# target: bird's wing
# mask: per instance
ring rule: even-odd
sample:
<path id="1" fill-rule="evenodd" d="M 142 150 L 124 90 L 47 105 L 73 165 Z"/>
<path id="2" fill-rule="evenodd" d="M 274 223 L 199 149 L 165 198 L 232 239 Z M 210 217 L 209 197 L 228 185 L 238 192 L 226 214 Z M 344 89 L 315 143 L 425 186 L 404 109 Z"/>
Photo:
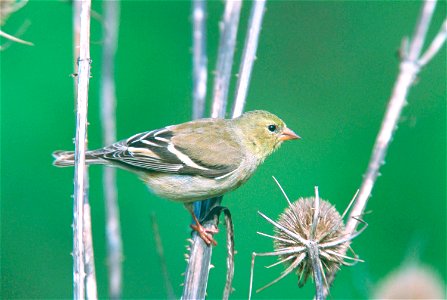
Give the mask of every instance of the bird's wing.
<path id="1" fill-rule="evenodd" d="M 123 165 L 129 167 L 151 171 L 177 174 L 194 175 L 217 179 L 226 177 L 238 168 L 243 159 L 243 153 L 240 146 L 232 135 L 231 130 L 212 121 L 202 120 L 141 133 L 103 149 L 96 155 Z"/>

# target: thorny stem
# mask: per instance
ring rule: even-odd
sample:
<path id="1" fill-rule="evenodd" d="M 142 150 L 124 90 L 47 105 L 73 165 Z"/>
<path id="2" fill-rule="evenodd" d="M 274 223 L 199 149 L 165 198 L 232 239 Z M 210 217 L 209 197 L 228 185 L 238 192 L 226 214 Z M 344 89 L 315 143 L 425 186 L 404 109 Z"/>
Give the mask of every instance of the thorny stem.
<path id="1" fill-rule="evenodd" d="M 212 112 L 212 118 L 225 117 L 228 90 L 236 38 L 241 5 L 241 1 L 226 0 L 226 2 L 221 31 L 217 62 L 216 75 L 214 87 L 214 96 Z M 204 299 L 208 280 L 212 251 L 212 247 L 208 246 L 197 234 L 194 234 L 188 265 L 185 275 L 185 282 L 183 292 L 183 299 Z M 212 208 L 220 205 L 222 197 L 217 197 L 200 202 L 194 203 L 194 209 L 196 214 L 200 220 L 206 217 Z M 218 215 L 213 215 L 208 222 L 201 224 L 206 228 L 215 227 L 218 223 Z M 194 61 L 201 56 L 193 55 L 193 66 L 199 66 L 203 61 L 200 62 Z M 199 3 L 193 6 L 193 10 L 200 9 L 206 8 Z M 204 16 L 206 12 L 202 11 L 198 13 L 193 12 L 193 17 L 200 16 Z M 202 83 L 195 82 L 193 87 L 199 89 Z M 200 80 L 205 81 L 207 77 L 194 77 L 195 80 Z M 199 98 L 194 98 L 194 106 L 199 105 Z M 203 26 L 201 37 L 205 39 L 205 26 Z M 204 41 L 194 38 L 194 43 L 199 43 Z M 199 46 L 193 45 L 194 49 Z M 206 87 L 206 82 L 203 83 Z"/>
<path id="2" fill-rule="evenodd" d="M 230 294 L 233 288 L 232 286 L 232 282 L 234 275 L 234 253 L 235 255 L 234 246 L 234 229 L 233 225 L 230 211 L 228 209 L 224 209 L 223 211 L 225 219 L 226 230 L 227 234 L 227 270 L 226 283 L 223 295 L 223 299 L 229 299 Z"/>
<path id="3" fill-rule="evenodd" d="M 378 175 L 380 166 L 384 163 L 386 152 L 390 143 L 402 110 L 406 103 L 406 98 L 409 90 L 420 69 L 417 63 L 435 6 L 437 2 L 430 0 L 426 0 L 407 55 L 400 64 L 400 71 L 396 82 L 379 132 L 374 146 L 371 158 L 360 189 L 359 195 L 353 208 L 346 228 L 348 232 L 353 233 L 359 222 L 352 217 L 357 217 L 362 215 Z"/>
<path id="4" fill-rule="evenodd" d="M 80 18 L 80 39 L 79 48 L 78 71 L 77 102 L 76 134 L 75 143 L 75 167 L 74 190 L 74 210 L 73 233 L 74 237 L 73 248 L 73 256 L 74 260 L 73 273 L 74 299 L 84 299 L 85 295 L 85 259 L 84 255 L 85 248 L 83 236 L 85 234 L 84 229 L 84 202 L 89 203 L 86 192 L 87 180 L 87 170 L 85 162 L 85 154 L 87 143 L 87 121 L 88 91 L 90 72 L 90 18 L 91 0 L 84 0 L 79 4 L 81 5 Z M 75 6 L 80 3 L 75 0 Z"/>
<path id="5" fill-rule="evenodd" d="M 315 194 L 315 198 L 313 208 L 314 212 L 313 217 L 310 233 L 310 240 L 307 246 L 310 261 L 311 261 L 315 284 L 316 290 L 316 299 L 319 300 L 324 298 L 323 294 L 324 292 L 324 284 L 322 278 L 322 268 L 320 268 L 321 263 L 320 260 L 318 245 L 318 242 L 315 242 L 315 235 L 319 221 L 320 207 L 320 201 L 318 188 L 316 185 L 314 188 Z"/>
<path id="6" fill-rule="evenodd" d="M 214 95 L 211 116 L 223 118 L 226 110 L 229 85 L 240 12 L 242 1 L 227 0 L 222 24 L 214 86 Z M 194 298 L 204 299 L 206 291 L 212 248 L 206 245 L 198 236 L 194 234 L 187 271 L 185 275 L 185 282 L 183 294 L 183 299 Z M 238 100 L 232 114 L 234 118 L 243 111 L 252 65 L 255 58 L 258 38 L 265 4 L 265 0 L 254 1 L 252 11 L 249 22 L 246 43 L 240 69 L 244 79 L 239 83 Z M 200 49 L 199 44 L 204 42 L 204 24 L 199 31 L 203 34 L 196 34 L 195 30 L 201 26 L 194 26 L 194 74 L 198 74 L 194 78 L 194 117 L 200 117 L 200 114 L 195 112 L 204 110 L 204 102 L 202 103 L 199 96 L 201 86 L 206 87 L 206 72 L 200 71 L 206 63 L 206 56 L 203 49 L 202 56 L 195 54 Z M 204 226 L 217 226 L 218 215 L 208 215 L 212 208 L 220 205 L 222 197 L 194 203 L 194 209 L 200 220 L 207 215 L 209 220 Z M 224 293 L 224 300 L 229 297 L 233 272 L 233 248 L 232 239 L 227 242 L 228 250 L 228 261 L 227 281 Z M 196 16 L 205 17 L 204 6 L 199 3 L 194 3 L 193 9 L 203 10 L 197 14 L 194 10 L 194 25 Z M 226 217 L 227 227 L 231 226 Z M 195 2 L 202 2 L 201 0 L 195 0 Z M 206 89 L 201 92 L 206 93 Z"/>
<path id="7" fill-rule="evenodd" d="M 114 74 L 114 62 L 118 39 L 118 33 L 120 10 L 120 1 L 105 1 L 103 5 L 104 11 L 103 33 L 104 41 L 102 57 L 101 88 L 101 115 L 103 139 L 103 145 L 107 146 L 116 141 L 116 119 L 115 115 L 116 101 Z M 117 299 L 121 298 L 122 288 L 122 246 L 119 211 L 117 198 L 116 177 L 116 170 L 113 168 L 105 168 L 103 172 L 103 182 L 106 216 L 107 260 L 108 265 L 109 295 L 110 299 Z"/>
<path id="8" fill-rule="evenodd" d="M 192 8 L 193 12 L 193 119 L 203 117 L 205 106 L 207 77 L 206 34 L 205 18 L 206 12 L 206 5 L 205 0 L 194 0 Z M 182 299 L 204 298 L 206 292 L 212 248 L 207 246 L 196 233 L 193 236 L 189 258 L 187 262 L 187 269 L 185 273 L 184 287 Z M 197 216 L 197 211 L 201 211 L 202 202 L 197 202 L 194 205 Z M 199 213 L 198 217 L 201 217 Z"/>
<path id="9" fill-rule="evenodd" d="M 346 233 L 352 235 L 359 224 L 358 217 L 362 215 L 364 211 L 379 172 L 380 167 L 384 162 L 385 156 L 390 143 L 402 110 L 405 105 L 408 92 L 416 77 L 420 70 L 419 59 L 429 25 L 436 5 L 436 1 L 430 0 L 426 0 L 423 5 L 421 13 L 412 39 L 408 51 L 400 64 L 400 71 L 395 84 L 393 90 L 382 124 L 375 143 L 368 167 L 363 180 L 357 200 L 350 214 L 346 229 Z M 335 275 L 334 273 L 328 281 L 330 285 L 334 279 Z M 325 289 L 325 297 L 330 290 Z"/>
<path id="10" fill-rule="evenodd" d="M 88 201 L 84 203 L 84 227 L 85 259 L 85 269 L 86 277 L 85 281 L 86 285 L 86 299 L 97 299 L 97 289 L 96 274 L 94 260 L 94 255 L 92 234 L 91 219 L 91 210 Z"/>
<path id="11" fill-rule="evenodd" d="M 315 299 L 318 300 L 324 299 L 324 285 L 322 275 L 322 271 L 320 267 L 321 262 L 320 259 L 318 245 L 317 243 L 312 241 L 308 246 L 308 250 L 309 258 L 311 262 L 312 266 L 312 270 L 314 277 L 315 284 L 316 290 L 316 294 Z"/>
<path id="12" fill-rule="evenodd" d="M 265 9 L 266 0 L 257 0 L 253 2 L 247 30 L 247 35 L 242 56 L 242 61 L 240 67 L 238 81 L 236 85 L 236 93 L 233 108 L 232 118 L 236 118 L 242 114 L 244 108 L 253 65 L 254 61 L 256 58 L 256 54 L 258 43 L 258 39 L 261 28 L 262 21 Z"/>
<path id="13" fill-rule="evenodd" d="M 240 10 L 243 2 L 239 0 L 227 0 L 226 2 L 224 14 L 221 26 L 221 35 L 219 45 L 215 79 L 214 84 L 214 93 L 211 118 L 221 118 L 225 117 L 228 93 L 235 48 L 237 31 L 239 22 Z"/>
<path id="14" fill-rule="evenodd" d="M 204 117 L 205 104 L 207 88 L 207 65 L 206 42 L 206 0 L 194 0 L 193 3 L 193 73 L 193 119 L 198 119 Z"/>

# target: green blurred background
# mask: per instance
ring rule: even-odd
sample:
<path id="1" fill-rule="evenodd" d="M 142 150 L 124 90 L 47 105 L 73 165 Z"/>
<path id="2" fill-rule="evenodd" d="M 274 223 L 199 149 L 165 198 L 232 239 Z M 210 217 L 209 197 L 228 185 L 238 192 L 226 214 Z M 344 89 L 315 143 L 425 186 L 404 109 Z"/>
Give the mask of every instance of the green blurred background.
<path id="1" fill-rule="evenodd" d="M 332 2 L 268 1 L 247 103 L 246 110 L 265 109 L 282 117 L 304 139 L 286 144 L 263 164 L 248 183 L 225 197 L 223 202 L 232 212 L 235 230 L 236 266 L 233 298 L 247 298 L 251 253 L 272 250 L 272 240 L 256 235 L 256 231 L 272 232 L 271 226 L 257 215 L 258 210 L 275 219 L 287 205 L 271 176 L 276 176 L 291 198 L 313 195 L 314 186 L 319 185 L 320 195 L 343 211 L 360 184 L 398 71 L 398 51 L 403 37 L 412 34 L 421 4 L 417 1 Z M 20 38 L 35 42 L 35 47 L 12 44 L 1 56 L 1 298 L 72 298 L 72 218 L 73 168 L 59 169 L 52 166 L 51 152 L 57 149 L 72 149 L 75 132 L 75 120 L 73 95 L 72 14 L 70 3 L 58 1 L 32 1 L 11 17 L 2 29 L 13 34 L 27 21 L 32 22 Z M 446 275 L 446 53 L 445 47 L 423 71 L 411 91 L 391 147 L 367 209 L 371 213 L 364 217 L 370 226 L 353 244 L 354 251 L 366 262 L 340 271 L 332 289 L 331 299 L 369 297 L 379 279 L 408 259 L 416 259 L 434 268 L 445 281 Z M 191 120 L 191 3 L 187 1 L 123 1 L 116 67 L 118 139 L 126 138 L 135 133 Z M 190 236 L 190 217 L 182 205 L 156 198 L 133 174 L 117 171 L 124 254 L 124 298 L 166 298 L 161 273 L 160 260 L 156 253 L 150 217 L 154 213 L 157 217 L 169 272 L 177 296 L 181 296 L 186 239 Z M 101 167 L 91 167 L 90 172 L 90 198 L 92 209 L 95 257 L 99 297 L 107 298 L 107 281 L 104 206 L 102 196 Z M 100 16 L 92 20 L 92 74 L 89 97 L 89 148 L 101 147 L 101 126 L 99 118 L 99 90 L 102 41 Z M 209 1 L 208 6 L 209 97 L 211 92 L 218 40 L 218 23 L 223 11 L 222 1 Z M 208 289 L 209 298 L 221 298 L 225 276 L 225 233 L 217 235 L 219 246 L 214 249 L 213 262 Z M 299 290 L 295 274 L 254 297 L 259 298 L 311 298 L 314 290 L 312 281 Z M 255 270 L 255 289 L 278 277 L 283 268 L 264 269 L 275 258 L 259 258 Z M 237 71 L 251 3 L 245 1 L 242 12 L 234 75 Z M 446 9 L 445 0 L 438 5 L 428 36 L 430 41 L 440 27 Z M 101 16 L 102 2 L 93 2 L 93 9 Z"/>

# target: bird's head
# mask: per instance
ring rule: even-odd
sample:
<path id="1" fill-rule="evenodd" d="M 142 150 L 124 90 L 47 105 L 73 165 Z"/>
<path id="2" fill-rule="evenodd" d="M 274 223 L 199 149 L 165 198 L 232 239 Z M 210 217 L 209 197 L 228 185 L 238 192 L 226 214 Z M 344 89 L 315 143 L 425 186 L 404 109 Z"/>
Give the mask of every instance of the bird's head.
<path id="1" fill-rule="evenodd" d="M 251 152 L 255 154 L 259 158 L 263 160 L 280 146 L 282 142 L 288 140 L 299 139 L 300 137 L 290 129 L 286 125 L 282 120 L 275 115 L 265 111 L 258 110 L 245 113 L 236 119 L 233 120 L 242 133 L 243 142 Z"/>

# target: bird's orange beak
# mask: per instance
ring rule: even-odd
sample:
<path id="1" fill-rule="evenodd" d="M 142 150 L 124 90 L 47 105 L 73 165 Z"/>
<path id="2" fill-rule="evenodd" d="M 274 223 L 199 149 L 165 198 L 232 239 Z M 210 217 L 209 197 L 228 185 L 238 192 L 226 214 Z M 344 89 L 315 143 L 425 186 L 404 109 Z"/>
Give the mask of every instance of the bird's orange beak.
<path id="1" fill-rule="evenodd" d="M 286 127 L 283 131 L 279 139 L 282 141 L 298 139 L 302 138 L 299 136 L 291 130 L 290 129 Z"/>

